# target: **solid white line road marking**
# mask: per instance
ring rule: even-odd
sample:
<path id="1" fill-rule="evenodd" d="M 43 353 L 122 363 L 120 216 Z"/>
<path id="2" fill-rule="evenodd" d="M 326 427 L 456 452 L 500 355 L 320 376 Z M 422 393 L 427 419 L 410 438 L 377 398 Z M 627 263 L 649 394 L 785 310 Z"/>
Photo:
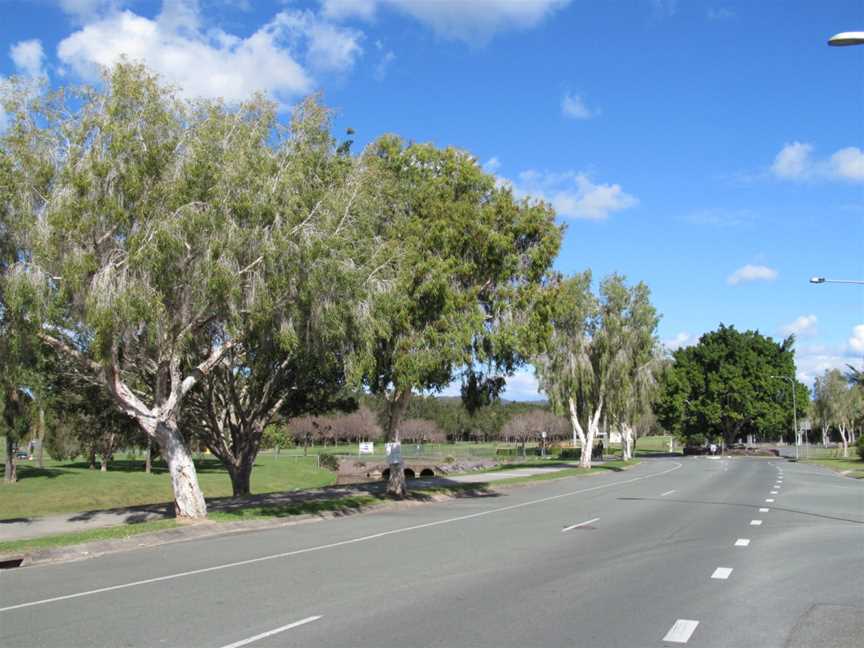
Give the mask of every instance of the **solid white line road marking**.
<path id="1" fill-rule="evenodd" d="M 758 519 L 753 519 L 755 520 L 751 520 L 750 525 L 753 526 L 759 526 L 762 524 L 762 520 Z"/>
<path id="2" fill-rule="evenodd" d="M 317 620 L 322 618 L 322 616 L 312 616 L 290 624 L 283 626 L 225 646 L 221 648 L 237 648 L 244 646 L 253 642 L 288 630 Z"/>
<path id="3" fill-rule="evenodd" d="M 750 540 L 745 538 L 738 538 L 734 544 L 734 546 L 740 546 L 745 547 L 749 545 L 750 544 Z"/>
<path id="4" fill-rule="evenodd" d="M 622 481 L 609 483 L 502 507 L 427 523 L 409 526 L 359 537 L 311 547 L 192 570 L 95 589 L 18 604 L 0 608 L 0 613 L 40 605 L 160 582 L 262 562 L 274 560 L 355 544 L 389 536 L 481 517 L 492 514 L 514 510 L 601 489 L 633 483 L 650 478 L 661 476 L 682 468 L 683 464 L 676 462 L 672 468 L 659 472 Z"/>
<path id="5" fill-rule="evenodd" d="M 580 527 L 591 524 L 599 520 L 601 518 L 594 518 L 589 520 L 576 524 L 563 528 L 561 532 L 564 532 Z"/>
<path id="6" fill-rule="evenodd" d="M 728 579 L 734 568 L 722 567 L 716 568 L 711 577 L 713 579 L 717 579 L 724 580 Z"/>
<path id="7" fill-rule="evenodd" d="M 666 492 L 661 494 L 661 497 L 663 497 L 676 492 L 675 490 L 670 490 Z"/>
<path id="8" fill-rule="evenodd" d="M 696 620 L 678 619 L 672 627 L 663 638 L 663 642 L 680 643 L 687 643 L 700 622 Z"/>
<path id="9" fill-rule="evenodd" d="M 759 508 L 759 512 L 762 513 L 769 512 L 769 508 L 764 507 L 760 507 L 762 508 Z"/>
<path id="10" fill-rule="evenodd" d="M 776 501 L 772 498 L 767 498 L 769 499 L 765 499 L 765 502 L 768 503 L 773 503 Z"/>

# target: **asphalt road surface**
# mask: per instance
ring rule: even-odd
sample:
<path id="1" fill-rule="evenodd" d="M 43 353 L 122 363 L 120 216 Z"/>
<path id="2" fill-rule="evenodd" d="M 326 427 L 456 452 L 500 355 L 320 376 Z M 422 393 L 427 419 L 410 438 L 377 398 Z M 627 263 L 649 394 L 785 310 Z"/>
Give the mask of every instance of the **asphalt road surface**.
<path id="1" fill-rule="evenodd" d="M 79 562 L 6 571 L 0 574 L 0 646 L 202 646 L 218 648 L 282 646 L 351 647 L 501 646 L 632 647 L 662 646 L 815 648 L 864 646 L 864 484 L 811 466 L 767 459 L 697 457 L 647 460 L 632 470 L 584 478 L 568 478 L 476 497 L 127 552 Z"/>

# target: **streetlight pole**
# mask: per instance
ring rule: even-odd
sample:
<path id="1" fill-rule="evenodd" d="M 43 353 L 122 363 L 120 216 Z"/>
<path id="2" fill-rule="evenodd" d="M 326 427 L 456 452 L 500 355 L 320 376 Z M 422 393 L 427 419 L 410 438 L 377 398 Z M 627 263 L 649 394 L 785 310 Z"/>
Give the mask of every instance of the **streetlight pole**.
<path id="1" fill-rule="evenodd" d="M 792 390 L 793 410 L 793 420 L 794 430 L 793 430 L 795 442 L 795 453 L 796 461 L 799 461 L 799 434 L 797 422 L 796 388 L 795 379 L 787 376 L 772 376 L 772 378 L 778 378 L 790 381 L 790 385 Z"/>

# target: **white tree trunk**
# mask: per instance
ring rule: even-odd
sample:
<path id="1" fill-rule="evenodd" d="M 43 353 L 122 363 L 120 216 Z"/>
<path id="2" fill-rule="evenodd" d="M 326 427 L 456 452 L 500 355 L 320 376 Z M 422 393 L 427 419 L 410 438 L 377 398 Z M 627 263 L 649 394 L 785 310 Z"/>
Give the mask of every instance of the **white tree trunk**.
<path id="1" fill-rule="evenodd" d="M 576 405 L 573 399 L 571 397 L 568 401 L 570 416 L 570 420 L 573 431 L 573 447 L 575 448 L 578 440 L 583 454 L 586 446 L 586 436 L 584 431 L 578 418 L 578 413 Z"/>
<path id="2" fill-rule="evenodd" d="M 839 425 L 839 432 L 841 437 L 841 441 L 843 449 L 843 457 L 846 458 L 848 457 L 848 441 L 847 432 L 845 424 Z"/>
<path id="3" fill-rule="evenodd" d="M 588 430 L 585 436 L 585 445 L 583 448 L 580 459 L 580 467 L 585 468 L 591 468 L 593 445 L 594 441 L 599 430 L 599 424 L 602 413 L 603 403 L 602 398 L 594 414 L 589 420 Z"/>
<path id="4" fill-rule="evenodd" d="M 199 485 L 195 468 L 191 455 L 187 449 L 174 421 L 167 421 L 157 424 L 156 433 L 169 469 L 175 500 L 175 513 L 177 518 L 193 519 L 206 518 L 207 512 L 206 503 Z"/>
<path id="5" fill-rule="evenodd" d="M 827 448 L 828 446 L 828 430 L 829 430 L 828 426 L 823 425 L 821 429 L 822 439 L 822 444 L 823 448 Z"/>
<path id="6" fill-rule="evenodd" d="M 620 426 L 622 450 L 622 459 L 626 461 L 630 460 L 632 456 L 633 429 L 630 425 L 625 423 Z"/>

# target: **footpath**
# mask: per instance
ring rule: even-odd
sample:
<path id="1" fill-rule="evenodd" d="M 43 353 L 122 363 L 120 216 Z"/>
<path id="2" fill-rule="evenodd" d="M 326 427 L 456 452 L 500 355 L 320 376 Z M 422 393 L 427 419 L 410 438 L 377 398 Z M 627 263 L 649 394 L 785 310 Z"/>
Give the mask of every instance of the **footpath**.
<path id="1" fill-rule="evenodd" d="M 25 517 L 0 520 L 0 541 L 11 541 L 29 539 L 58 534 L 71 533 L 127 524 L 173 518 L 173 503 L 160 503 L 159 504 L 35 517 Z M 319 489 L 271 493 L 240 498 L 219 498 L 207 500 L 208 512 L 231 512 L 250 507 L 282 508 L 305 503 L 337 499 L 361 495 L 382 495 L 387 484 L 378 482 L 331 486 Z M 411 484 L 416 488 L 440 486 L 451 484 L 483 484 L 515 478 L 526 477 L 557 472 L 574 466 L 562 463 L 557 465 L 532 468 L 516 468 L 509 470 L 412 480 Z"/>

